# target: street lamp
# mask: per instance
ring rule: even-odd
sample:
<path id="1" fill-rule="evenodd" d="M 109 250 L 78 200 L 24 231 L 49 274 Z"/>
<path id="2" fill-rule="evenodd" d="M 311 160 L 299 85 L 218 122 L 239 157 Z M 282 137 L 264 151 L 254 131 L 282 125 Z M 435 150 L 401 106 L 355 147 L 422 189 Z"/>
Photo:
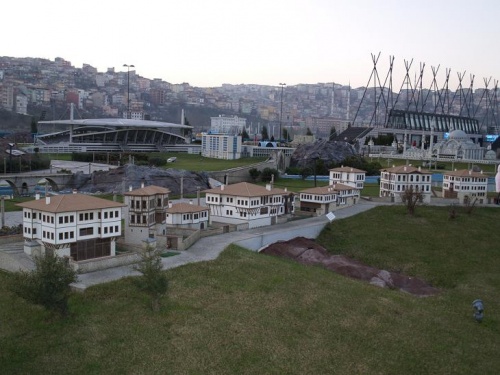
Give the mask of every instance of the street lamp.
<path id="1" fill-rule="evenodd" d="M 130 68 L 134 68 L 135 66 L 133 65 L 123 64 L 124 67 L 127 67 L 127 119 L 131 118 L 130 117 Z"/>
<path id="2" fill-rule="evenodd" d="M 283 102 L 283 94 L 284 86 L 286 86 L 286 83 L 279 83 L 279 84 L 281 87 L 281 97 L 280 114 L 280 119 L 279 136 L 280 144 L 281 146 L 282 130 L 282 120 Z"/>
<path id="3" fill-rule="evenodd" d="M 8 144 L 9 146 L 9 172 L 12 173 L 12 150 L 15 145 L 14 143 L 10 143 Z"/>

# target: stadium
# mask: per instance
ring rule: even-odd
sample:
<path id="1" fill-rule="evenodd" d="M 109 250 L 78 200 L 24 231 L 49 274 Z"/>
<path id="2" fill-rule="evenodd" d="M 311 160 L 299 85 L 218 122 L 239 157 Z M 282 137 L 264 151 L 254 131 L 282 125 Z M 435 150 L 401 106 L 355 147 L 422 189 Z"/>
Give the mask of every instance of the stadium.
<path id="1" fill-rule="evenodd" d="M 38 152 L 49 153 L 96 152 L 163 152 L 170 151 L 174 148 L 178 151 L 189 152 L 190 138 L 186 135 L 191 132 L 192 127 L 186 125 L 146 120 L 110 118 L 102 119 L 77 119 L 46 121 L 38 121 L 38 132 L 35 137 L 33 149 L 37 148 Z"/>

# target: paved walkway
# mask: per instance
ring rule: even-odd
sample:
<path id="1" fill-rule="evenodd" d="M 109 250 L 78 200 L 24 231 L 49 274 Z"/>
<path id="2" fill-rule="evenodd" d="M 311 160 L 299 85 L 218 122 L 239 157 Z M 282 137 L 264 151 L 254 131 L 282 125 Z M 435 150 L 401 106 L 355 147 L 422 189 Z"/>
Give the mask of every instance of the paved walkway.
<path id="1" fill-rule="evenodd" d="M 215 260 L 227 246 L 233 243 L 258 237 L 269 236 L 275 241 L 290 239 L 290 234 L 308 227 L 315 227 L 327 225 L 328 219 L 324 216 L 292 221 L 276 225 L 212 236 L 202 238 L 187 250 L 181 252 L 177 255 L 161 259 L 165 270 L 196 262 Z M 116 280 L 126 277 L 141 275 L 133 269 L 133 265 L 128 265 L 78 275 L 78 281 L 72 285 L 74 289 L 82 291 L 91 286 Z M 10 271 L 16 271 L 20 269 L 33 269 L 33 261 L 22 251 L 22 243 L 3 245 L 0 251 L 0 268 Z M 336 220 L 355 215 L 375 207 L 377 203 L 362 201 L 362 203 L 339 210 L 335 212 Z M 6 218 L 12 214 L 7 212 Z"/>

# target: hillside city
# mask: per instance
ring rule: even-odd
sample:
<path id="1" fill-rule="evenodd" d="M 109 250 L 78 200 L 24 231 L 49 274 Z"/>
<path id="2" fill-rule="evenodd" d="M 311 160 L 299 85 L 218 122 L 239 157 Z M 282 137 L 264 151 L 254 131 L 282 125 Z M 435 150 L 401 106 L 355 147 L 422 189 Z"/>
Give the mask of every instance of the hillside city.
<path id="1" fill-rule="evenodd" d="M 382 122 L 385 116 L 374 114 L 376 89 L 362 87 L 354 88 L 344 84 L 330 82 L 326 83 L 269 86 L 249 84 L 223 84 L 219 87 L 202 88 L 192 86 L 188 83 L 170 83 L 158 78 L 147 78 L 139 74 L 140 68 L 130 65 L 108 68 L 106 72 L 100 72 L 93 66 L 85 64 L 80 68 L 74 67 L 71 62 L 59 57 L 53 61 L 41 58 L 17 58 L 0 56 L 0 110 L 32 116 L 38 120 L 69 119 L 68 106 L 71 102 L 76 106 L 79 118 L 126 117 L 129 111 L 131 118 L 179 123 L 181 119 L 181 109 L 185 109 L 188 122 L 197 133 L 210 128 L 210 117 L 220 115 L 236 115 L 246 118 L 250 134 L 257 134 L 259 126 L 268 125 L 270 136 L 278 136 L 280 122 L 292 135 L 305 133 L 309 128 L 317 138 L 327 137 L 333 126 L 339 134 L 355 119 L 355 126 L 366 126 L 373 121 Z M 456 113 L 462 110 L 458 99 L 452 106 Z M 409 102 L 403 89 L 400 103 Z M 488 112 L 485 101 L 477 105 L 484 107 L 482 112 Z M 478 98 L 484 89 L 475 89 L 475 93 Z M 421 90 L 423 95 L 430 90 Z"/>

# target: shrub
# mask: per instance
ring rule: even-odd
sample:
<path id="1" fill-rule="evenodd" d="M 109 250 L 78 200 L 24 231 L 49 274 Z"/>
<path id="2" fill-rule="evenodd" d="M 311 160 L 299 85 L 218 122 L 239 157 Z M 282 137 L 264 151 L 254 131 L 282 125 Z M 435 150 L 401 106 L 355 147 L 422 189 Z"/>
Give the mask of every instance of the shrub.
<path id="1" fill-rule="evenodd" d="M 249 170 L 249 172 L 250 176 L 253 181 L 257 181 L 261 173 L 258 169 L 254 168 L 253 168 Z"/>
<path id="2" fill-rule="evenodd" d="M 143 291 L 151 297 L 151 307 L 153 311 L 159 311 L 161 306 L 160 302 L 161 298 L 166 294 L 168 287 L 168 281 L 166 275 L 162 269 L 162 261 L 160 252 L 149 246 L 145 250 L 141 255 L 141 262 L 134 268 L 142 274 L 142 277 L 135 279 L 135 283 L 139 289 Z"/>
<path id="3" fill-rule="evenodd" d="M 66 260 L 47 250 L 44 256 L 39 256 L 34 258 L 36 268 L 32 271 L 22 271 L 14 274 L 11 286 L 12 292 L 22 298 L 32 303 L 40 305 L 49 311 L 58 313 L 62 316 L 66 316 L 68 312 L 68 300 L 71 293 L 70 283 L 77 281 L 77 273 L 68 264 Z"/>
<path id="4" fill-rule="evenodd" d="M 272 176 L 274 175 L 274 179 L 276 179 L 279 177 L 279 173 L 277 169 L 271 168 L 265 168 L 261 173 L 261 180 L 264 182 L 268 182 L 272 180 Z"/>

